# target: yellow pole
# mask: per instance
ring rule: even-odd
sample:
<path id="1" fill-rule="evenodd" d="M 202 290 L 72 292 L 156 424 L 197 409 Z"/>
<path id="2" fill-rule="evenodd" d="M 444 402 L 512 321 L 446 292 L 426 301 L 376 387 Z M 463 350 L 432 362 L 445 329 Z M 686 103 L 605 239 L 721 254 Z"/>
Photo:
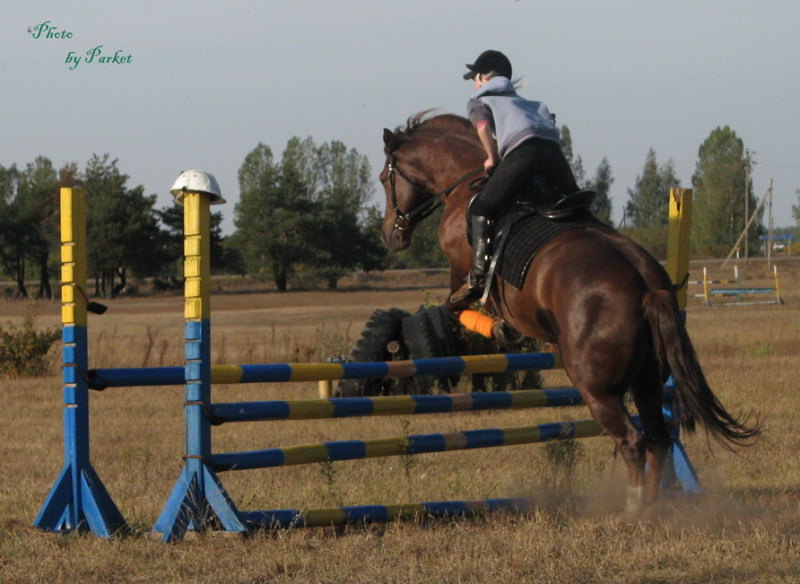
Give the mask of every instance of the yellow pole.
<path id="1" fill-rule="evenodd" d="M 86 293 L 87 278 L 86 245 L 86 201 L 85 192 L 81 189 L 61 188 L 60 194 L 61 218 L 61 268 L 62 326 L 87 326 L 87 304 Z"/>
<path id="2" fill-rule="evenodd" d="M 679 308 L 685 310 L 687 302 L 687 287 L 685 283 L 687 279 L 689 270 L 689 234 L 691 218 L 691 211 L 692 193 L 691 189 L 683 189 L 672 187 L 670 191 L 667 263 L 667 270 L 673 284 L 682 286 L 677 292 Z"/>
<path id="3" fill-rule="evenodd" d="M 185 261 L 184 265 L 185 285 L 185 319 L 196 320 L 208 319 L 210 315 L 210 292 L 208 282 L 210 274 L 210 242 L 208 234 L 210 229 L 210 215 L 208 195 L 204 193 L 194 192 L 186 192 L 183 201 L 185 211 L 184 218 L 184 251 Z"/>

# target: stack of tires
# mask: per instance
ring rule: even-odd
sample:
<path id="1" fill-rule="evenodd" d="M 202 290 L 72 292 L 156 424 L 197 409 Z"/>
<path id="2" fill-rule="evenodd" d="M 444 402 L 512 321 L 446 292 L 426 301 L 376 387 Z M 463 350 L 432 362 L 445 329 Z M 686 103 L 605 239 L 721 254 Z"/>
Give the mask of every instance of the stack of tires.
<path id="1" fill-rule="evenodd" d="M 458 323 L 443 306 L 422 307 L 414 314 L 395 308 L 388 310 L 378 309 L 371 316 L 347 358 L 348 362 L 367 362 L 430 358 L 460 355 L 460 344 L 455 333 Z M 366 395 L 425 394 L 448 392 L 458 384 L 458 376 L 418 376 L 413 378 L 391 379 L 362 379 L 342 380 L 337 384 L 336 395 L 346 397 Z"/>
<path id="2" fill-rule="evenodd" d="M 421 307 L 414 315 L 397 308 L 386 310 L 378 309 L 373 313 L 346 359 L 347 362 L 369 362 L 431 358 L 504 352 L 538 352 L 540 348 L 536 341 L 520 336 L 504 346 L 499 346 L 496 341 L 474 333 L 467 332 L 443 306 Z M 447 393 L 454 389 L 459 383 L 459 376 L 432 376 L 391 379 L 355 379 L 339 381 L 334 394 L 339 397 Z M 532 370 L 522 372 L 506 371 L 497 373 L 475 374 L 471 375 L 471 391 L 491 391 L 541 388 L 540 372 Z"/>

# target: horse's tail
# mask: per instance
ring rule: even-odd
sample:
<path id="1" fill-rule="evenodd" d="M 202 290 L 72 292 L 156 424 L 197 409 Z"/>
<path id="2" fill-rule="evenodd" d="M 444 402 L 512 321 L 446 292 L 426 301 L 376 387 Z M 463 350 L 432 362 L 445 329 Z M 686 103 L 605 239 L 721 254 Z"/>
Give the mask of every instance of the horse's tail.
<path id="1" fill-rule="evenodd" d="M 684 431 L 693 432 L 698 420 L 717 441 L 727 448 L 750 445 L 760 432 L 759 423 L 752 426 L 728 413 L 709 387 L 684 324 L 680 316 L 673 294 L 667 290 L 650 290 L 643 299 L 644 316 L 651 327 L 655 353 L 662 371 L 670 371 L 674 380 L 679 424 Z"/>

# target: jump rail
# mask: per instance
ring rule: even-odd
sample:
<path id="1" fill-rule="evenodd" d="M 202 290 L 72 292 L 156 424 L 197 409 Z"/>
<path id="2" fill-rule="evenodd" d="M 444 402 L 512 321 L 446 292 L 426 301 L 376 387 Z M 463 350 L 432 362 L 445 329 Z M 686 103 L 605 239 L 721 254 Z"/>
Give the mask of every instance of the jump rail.
<path id="1" fill-rule="evenodd" d="M 781 297 L 777 265 L 773 265 L 773 275 L 774 287 L 768 288 L 740 287 L 740 280 L 738 266 L 734 266 L 734 278 L 730 280 L 712 280 L 708 278 L 707 268 L 703 266 L 703 279 L 688 281 L 688 284 L 703 285 L 703 293 L 691 293 L 690 297 L 703 299 L 703 305 L 708 306 L 714 305 L 712 298 L 716 296 L 734 298 L 732 301 L 718 303 L 718 305 L 727 306 L 772 305 L 780 305 L 784 303 Z M 752 300 L 753 295 L 774 294 L 775 298 L 770 300 Z M 712 287 L 719 284 L 735 286 L 731 288 Z"/>
<path id="2" fill-rule="evenodd" d="M 318 363 L 227 365 L 210 366 L 211 383 L 230 384 L 268 382 L 311 381 L 365 378 L 408 377 L 419 375 L 451 375 L 528 370 L 534 369 L 541 370 L 563 368 L 560 357 L 557 353 L 531 353 L 521 354 L 472 355 L 385 362 L 351 363 Z M 182 385 L 186 379 L 200 372 L 179 367 L 97 369 L 89 371 L 88 380 L 89 388 L 101 390 L 110 387 Z"/>

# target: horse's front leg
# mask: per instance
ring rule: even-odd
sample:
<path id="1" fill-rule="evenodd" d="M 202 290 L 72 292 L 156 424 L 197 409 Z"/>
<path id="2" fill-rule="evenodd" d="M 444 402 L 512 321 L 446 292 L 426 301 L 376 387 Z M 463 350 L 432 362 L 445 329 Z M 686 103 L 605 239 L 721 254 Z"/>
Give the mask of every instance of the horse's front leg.
<path id="1" fill-rule="evenodd" d="M 469 270 L 463 271 L 462 269 L 451 266 L 449 276 L 449 280 L 450 292 L 451 294 L 460 288 L 463 283 L 468 276 Z"/>
<path id="2" fill-rule="evenodd" d="M 449 268 L 449 284 L 450 288 L 445 305 L 451 312 L 459 312 L 464 307 L 455 307 L 449 301 L 450 295 L 461 287 L 468 277 L 472 262 L 472 249 L 467 242 L 465 213 L 461 207 L 455 209 L 448 207 L 439 226 L 438 235 L 440 247 L 448 262 Z"/>
<path id="3" fill-rule="evenodd" d="M 454 314 L 460 312 L 465 307 L 452 304 L 449 299 L 451 295 L 461 287 L 468 277 L 471 266 L 470 255 L 464 256 L 463 254 L 448 258 L 450 268 L 449 275 L 449 291 L 447 294 L 447 298 L 444 303 L 447 310 Z"/>
<path id="4" fill-rule="evenodd" d="M 445 309 L 455 316 L 467 308 L 464 303 L 453 303 L 450 299 L 453 293 L 460 288 L 464 281 L 463 277 L 454 276 L 451 271 L 450 282 L 450 289 L 444 302 Z"/>

